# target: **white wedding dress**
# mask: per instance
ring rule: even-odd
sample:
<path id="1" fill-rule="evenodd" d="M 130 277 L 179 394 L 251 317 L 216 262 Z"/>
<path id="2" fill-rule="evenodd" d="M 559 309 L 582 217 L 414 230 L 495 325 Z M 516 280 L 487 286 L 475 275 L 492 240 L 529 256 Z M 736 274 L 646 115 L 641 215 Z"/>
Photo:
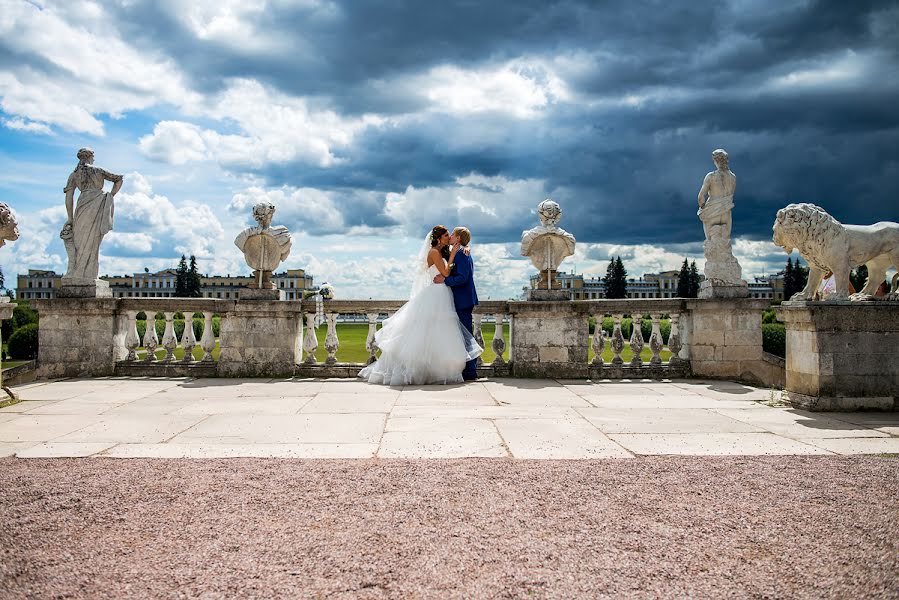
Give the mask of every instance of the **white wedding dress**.
<path id="1" fill-rule="evenodd" d="M 462 372 L 466 362 L 477 358 L 483 351 L 470 332 L 463 327 L 456 314 L 451 289 L 444 284 L 433 284 L 433 278 L 439 273 L 435 266 L 419 269 L 409 301 L 392 316 L 384 321 L 381 329 L 376 332 L 375 339 L 381 353 L 379 359 L 362 370 L 359 375 L 370 383 L 394 386 L 432 384 L 451 384 L 463 382 Z"/>

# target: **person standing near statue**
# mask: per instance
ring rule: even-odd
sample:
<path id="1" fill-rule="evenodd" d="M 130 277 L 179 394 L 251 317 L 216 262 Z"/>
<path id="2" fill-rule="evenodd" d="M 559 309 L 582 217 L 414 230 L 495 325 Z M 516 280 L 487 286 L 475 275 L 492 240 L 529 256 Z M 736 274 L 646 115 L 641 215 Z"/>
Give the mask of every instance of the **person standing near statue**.
<path id="1" fill-rule="evenodd" d="M 105 296 L 109 286 L 98 280 L 99 268 L 99 250 L 103 237 L 113 229 L 114 198 L 123 185 L 123 177 L 94 166 L 94 152 L 86 147 L 77 152 L 79 163 L 69 177 L 64 189 L 66 210 L 68 219 L 60 234 L 68 255 L 68 269 L 62 279 L 62 286 L 82 290 L 72 295 L 85 296 Z M 105 193 L 103 189 L 105 181 L 114 182 L 111 191 Z M 76 189 L 80 191 L 76 206 L 74 194 Z"/>

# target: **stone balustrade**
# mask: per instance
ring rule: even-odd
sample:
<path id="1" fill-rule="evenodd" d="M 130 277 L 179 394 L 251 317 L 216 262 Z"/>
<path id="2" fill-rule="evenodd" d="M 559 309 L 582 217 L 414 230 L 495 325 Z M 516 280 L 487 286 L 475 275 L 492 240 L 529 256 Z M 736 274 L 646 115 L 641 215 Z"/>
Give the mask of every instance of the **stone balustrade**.
<path id="1" fill-rule="evenodd" d="M 41 317 L 38 377 L 107 376 L 112 374 L 250 377 L 352 377 L 379 355 L 375 335 L 382 321 L 402 307 L 404 301 L 370 301 L 332 300 L 323 302 L 323 334 L 316 326 L 316 305 L 312 300 L 292 301 L 193 299 L 88 299 L 66 298 L 33 302 Z M 479 373 L 488 376 L 612 379 L 627 378 L 665 378 L 695 375 L 764 383 L 760 321 L 765 302 L 755 300 L 624 299 L 610 300 L 506 302 L 490 301 L 481 303 L 474 312 L 475 337 L 483 345 L 485 324 L 496 323 L 488 359 L 479 361 Z M 338 325 L 348 320 L 368 326 L 362 356 L 358 348 L 340 348 L 348 331 Z M 202 335 L 197 336 L 187 322 L 179 336 L 175 315 L 203 315 Z M 216 339 L 211 335 L 213 314 L 220 317 L 219 361 L 212 360 Z M 627 314 L 638 316 L 637 325 L 627 340 L 621 326 Z M 144 335 L 138 336 L 137 317 L 142 312 L 151 317 Z M 672 356 L 666 361 L 663 319 L 670 319 L 670 335 L 666 343 Z M 166 322 L 161 335 L 149 323 L 161 312 Z M 639 325 L 639 317 L 649 318 L 651 333 L 645 341 Z M 602 335 L 602 317 L 612 318 L 612 336 Z M 592 316 L 599 322 L 591 337 L 587 320 Z M 362 345 L 357 333 L 352 345 Z M 589 360 L 591 346 L 596 356 Z M 648 347 L 646 359 L 640 355 Z"/>

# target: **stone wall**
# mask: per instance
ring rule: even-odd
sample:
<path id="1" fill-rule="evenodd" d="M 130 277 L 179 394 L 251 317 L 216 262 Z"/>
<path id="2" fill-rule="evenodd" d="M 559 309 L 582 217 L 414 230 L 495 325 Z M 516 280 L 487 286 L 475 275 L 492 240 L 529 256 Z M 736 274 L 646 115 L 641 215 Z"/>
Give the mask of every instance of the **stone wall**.
<path id="1" fill-rule="evenodd" d="M 786 302 L 777 309 L 778 316 L 786 324 L 786 389 L 791 403 L 812 410 L 898 409 L 899 381 L 899 302 L 847 302 L 838 303 Z"/>
<path id="2" fill-rule="evenodd" d="M 588 374 L 588 334 L 587 315 L 572 302 L 519 302 L 509 304 L 509 311 L 512 316 L 511 345 L 511 372 L 514 377 L 537 377 L 586 378 Z"/>
<path id="3" fill-rule="evenodd" d="M 114 374 L 116 360 L 120 357 L 117 352 L 117 333 L 116 313 L 117 299 L 58 298 L 53 300 L 30 300 L 31 306 L 40 314 L 39 337 L 38 378 L 45 378 L 110 376 Z"/>
<path id="4" fill-rule="evenodd" d="M 235 302 L 227 313 L 222 315 L 220 335 L 221 354 L 218 369 L 219 375 L 230 377 L 293 377 L 294 367 L 302 362 L 302 314 L 299 310 L 298 302 L 261 301 L 257 302 Z"/>

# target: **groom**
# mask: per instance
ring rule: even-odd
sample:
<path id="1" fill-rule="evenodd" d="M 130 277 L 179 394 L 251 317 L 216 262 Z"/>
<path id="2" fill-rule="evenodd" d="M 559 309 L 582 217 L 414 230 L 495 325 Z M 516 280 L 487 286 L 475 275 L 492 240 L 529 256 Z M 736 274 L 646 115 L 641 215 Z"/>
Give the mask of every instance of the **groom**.
<path id="1" fill-rule="evenodd" d="M 445 278 L 441 275 L 435 276 L 434 283 L 444 283 L 451 287 L 454 299 L 455 308 L 460 321 L 473 335 L 473 321 L 472 314 L 473 308 L 479 303 L 473 279 L 474 266 L 472 257 L 464 252 L 457 252 L 449 276 Z M 455 227 L 449 240 L 451 245 L 459 244 L 464 247 L 468 246 L 471 240 L 471 233 L 466 227 Z M 477 360 L 471 360 L 466 363 L 465 368 L 462 374 L 465 381 L 477 381 Z"/>

